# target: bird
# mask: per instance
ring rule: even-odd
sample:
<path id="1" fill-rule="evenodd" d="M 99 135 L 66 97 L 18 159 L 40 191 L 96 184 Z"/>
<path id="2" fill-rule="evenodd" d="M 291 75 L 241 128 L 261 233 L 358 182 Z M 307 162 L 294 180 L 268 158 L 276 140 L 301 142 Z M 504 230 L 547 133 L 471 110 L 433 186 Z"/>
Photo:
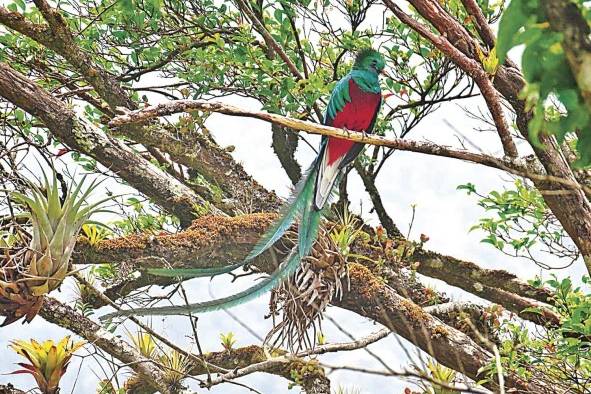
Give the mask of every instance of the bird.
<path id="1" fill-rule="evenodd" d="M 362 151 L 364 144 L 333 136 L 323 136 L 317 156 L 296 187 L 287 203 L 281 211 L 279 218 L 261 238 L 244 260 L 226 267 L 202 269 L 148 269 L 149 274 L 173 277 L 210 277 L 230 272 L 253 261 L 257 257 L 274 245 L 299 217 L 297 243 L 271 276 L 243 291 L 230 296 L 209 301 L 181 306 L 170 306 L 121 310 L 103 317 L 107 319 L 117 316 L 168 315 L 180 315 L 190 313 L 201 313 L 230 308 L 253 299 L 272 289 L 296 270 L 302 258 L 308 255 L 316 239 L 321 220 L 335 184 L 346 168 Z M 386 58 L 378 51 L 371 48 L 364 48 L 357 53 L 350 72 L 338 81 L 332 91 L 323 119 L 323 124 L 353 132 L 372 133 L 383 101 L 379 79 L 380 74 L 385 74 Z"/>

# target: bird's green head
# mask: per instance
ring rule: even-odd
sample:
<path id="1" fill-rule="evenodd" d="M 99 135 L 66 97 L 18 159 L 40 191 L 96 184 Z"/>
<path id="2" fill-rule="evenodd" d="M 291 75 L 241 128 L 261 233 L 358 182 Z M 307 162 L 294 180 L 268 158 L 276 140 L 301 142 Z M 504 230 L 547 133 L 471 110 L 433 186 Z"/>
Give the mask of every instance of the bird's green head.
<path id="1" fill-rule="evenodd" d="M 358 70 L 363 70 L 373 72 L 377 74 L 382 73 L 385 67 L 385 59 L 383 55 L 379 52 L 371 48 L 366 48 L 359 51 L 356 57 L 353 69 Z"/>

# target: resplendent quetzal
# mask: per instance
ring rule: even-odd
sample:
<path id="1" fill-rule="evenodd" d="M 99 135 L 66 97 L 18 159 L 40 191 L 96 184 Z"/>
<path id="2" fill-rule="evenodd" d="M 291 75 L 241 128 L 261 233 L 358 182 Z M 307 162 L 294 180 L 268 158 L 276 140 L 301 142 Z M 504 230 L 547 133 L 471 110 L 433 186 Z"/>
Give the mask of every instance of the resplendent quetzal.
<path id="1" fill-rule="evenodd" d="M 182 306 L 143 308 L 120 311 L 103 318 L 126 315 L 169 315 L 205 312 L 229 308 L 252 299 L 270 290 L 296 270 L 301 259 L 309 253 L 317 236 L 323 209 L 342 170 L 356 158 L 363 148 L 363 144 L 340 138 L 324 136 L 321 141 L 319 153 L 309 169 L 300 181 L 288 203 L 282 211 L 280 217 L 261 239 L 244 261 L 223 268 L 201 269 L 153 269 L 148 271 L 153 274 L 175 277 L 196 277 L 213 276 L 229 272 L 250 262 L 277 242 L 299 217 L 298 242 L 272 275 L 246 290 L 224 298 Z M 358 53 L 351 71 L 337 83 L 331 95 L 323 122 L 326 125 L 357 132 L 372 133 L 381 105 L 382 99 L 378 76 L 385 68 L 385 59 L 377 50 L 365 49 Z"/>

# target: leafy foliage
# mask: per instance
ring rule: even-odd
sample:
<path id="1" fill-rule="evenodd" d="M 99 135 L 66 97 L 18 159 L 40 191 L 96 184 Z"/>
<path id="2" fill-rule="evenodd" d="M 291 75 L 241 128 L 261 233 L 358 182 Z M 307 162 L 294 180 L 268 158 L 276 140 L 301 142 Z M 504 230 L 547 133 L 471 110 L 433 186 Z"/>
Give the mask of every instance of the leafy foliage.
<path id="1" fill-rule="evenodd" d="M 145 357 L 151 359 L 156 355 L 159 350 L 157 347 L 156 339 L 150 334 L 141 330 L 140 330 L 135 334 L 129 334 L 135 347 L 139 350 L 140 354 Z"/>
<path id="2" fill-rule="evenodd" d="M 134 345 L 143 357 L 153 360 L 163 366 L 164 379 L 169 386 L 175 388 L 180 388 L 181 381 L 186 378 L 193 364 L 189 356 L 179 353 L 177 350 L 165 351 L 163 347 L 151 333 L 140 330 L 134 334 L 128 333 Z"/>
<path id="3" fill-rule="evenodd" d="M 32 222 L 33 236 L 31 243 L 32 254 L 30 258 L 28 270 L 32 278 L 36 280 L 30 282 L 30 290 L 33 295 L 42 295 L 58 287 L 66 276 L 70 256 L 74 249 L 76 237 L 82 226 L 89 218 L 93 214 L 101 212 L 100 205 L 111 198 L 109 197 L 89 205 L 86 200 L 98 184 L 95 180 L 82 192 L 85 178 L 83 178 L 76 187 L 73 183 L 66 193 L 64 201 L 60 201 L 57 177 L 54 172 L 51 182 L 44 176 L 43 191 L 31 183 L 30 188 L 30 196 L 17 192 L 11 194 L 14 200 L 26 206 L 29 210 L 28 214 Z"/>
<path id="4" fill-rule="evenodd" d="M 527 85 L 521 94 L 526 101 L 528 108 L 533 110 L 533 117 L 529 124 L 529 132 L 531 143 L 540 146 L 539 139 L 541 134 L 551 134 L 556 136 L 559 142 L 563 142 L 567 134 L 576 133 L 577 139 L 576 146 L 579 157 L 574 166 L 586 167 L 591 165 L 591 118 L 566 58 L 562 43 L 562 34 L 551 30 L 544 9 L 542 0 L 511 0 L 500 21 L 497 49 L 500 62 L 504 62 L 510 49 L 518 45 L 525 45 L 521 63 Z M 579 6 L 586 7 L 582 1 L 578 1 Z"/>
<path id="5" fill-rule="evenodd" d="M 95 246 L 101 241 L 108 238 L 111 232 L 103 226 L 91 223 L 87 223 L 82 226 L 82 231 L 83 235 L 86 239 L 90 245 Z"/>
<path id="6" fill-rule="evenodd" d="M 189 356 L 182 354 L 175 350 L 171 351 L 173 352 L 161 354 L 159 358 L 160 361 L 165 368 L 164 377 L 165 381 L 172 387 L 178 387 L 182 380 L 186 378 L 190 371 L 193 364 Z"/>
<path id="7" fill-rule="evenodd" d="M 460 381 L 457 372 L 431 359 L 428 359 L 423 368 L 416 365 L 413 367 L 417 372 L 432 379 L 434 383 L 422 382 L 418 383 L 421 390 L 421 394 L 459 394 L 460 392 L 456 390 L 450 389 L 437 385 L 437 382 L 447 386 L 452 386 Z"/>
<path id="8" fill-rule="evenodd" d="M 43 173 L 44 183 L 39 187 L 30 182 L 26 182 L 26 191 L 10 193 L 10 198 L 24 211 L 19 215 L 28 219 L 32 237 L 27 237 L 28 245 L 23 244 L 11 252 L 6 252 L 0 262 L 0 275 L 3 279 L 0 283 L 0 314 L 6 317 L 3 324 L 7 325 L 23 317 L 29 322 L 34 318 L 42 304 L 42 296 L 58 288 L 67 276 L 71 257 L 81 228 L 93 214 L 104 211 L 100 207 L 109 197 L 89 205 L 87 199 L 100 183 L 95 180 L 83 191 L 85 176 L 77 185 L 72 182 L 66 190 L 62 190 L 61 197 L 56 173 L 52 172 L 51 181 Z"/>
<path id="9" fill-rule="evenodd" d="M 591 358 L 588 351 L 591 344 L 591 293 L 573 285 L 572 281 L 567 278 L 560 280 L 555 277 L 545 282 L 554 293 L 553 300 L 554 310 L 562 317 L 558 327 L 549 327 L 544 330 L 535 330 L 510 320 L 505 320 L 500 328 L 504 339 L 499 348 L 503 368 L 516 374 L 526 380 L 536 379 L 544 382 L 549 386 L 559 388 L 564 392 L 583 393 L 587 390 L 585 386 L 591 377 Z M 496 364 L 492 362 L 487 369 L 487 375 L 493 379 L 497 372 Z M 588 277 L 584 277 L 583 281 L 587 286 L 590 282 Z"/>
<path id="10" fill-rule="evenodd" d="M 569 258 L 571 262 L 577 259 L 579 255 L 571 240 L 546 205 L 542 196 L 538 190 L 528 186 L 518 179 L 514 183 L 514 189 L 490 192 L 486 195 L 478 193 L 474 184 L 468 183 L 457 187 L 458 190 L 465 190 L 469 195 L 473 194 L 479 197 L 478 205 L 493 215 L 482 218 L 469 231 L 480 230 L 487 235 L 480 241 L 490 244 L 497 249 L 507 254 L 531 259 L 541 265 L 547 267 L 539 257 L 539 250 L 554 255 Z"/>
<path id="11" fill-rule="evenodd" d="M 114 222 L 113 229 L 117 234 L 122 235 L 139 234 L 137 233 L 157 235 L 162 232 L 167 232 L 170 230 L 178 228 L 179 224 L 178 218 L 158 211 L 154 211 L 150 205 L 142 202 L 139 198 L 133 197 L 127 198 L 127 207 L 131 208 L 131 212 L 125 212 L 125 218 Z M 104 233 L 105 237 L 108 234 Z"/>
<path id="12" fill-rule="evenodd" d="M 365 236 L 367 237 L 367 234 L 362 231 L 362 224 L 358 217 L 351 213 L 347 206 L 345 206 L 342 212 L 337 212 L 338 221 L 338 225 L 334 227 L 330 233 L 330 237 L 336 246 L 340 254 L 346 259 L 350 257 L 359 257 L 351 255 L 350 250 L 350 246 L 355 242 L 357 238 Z"/>

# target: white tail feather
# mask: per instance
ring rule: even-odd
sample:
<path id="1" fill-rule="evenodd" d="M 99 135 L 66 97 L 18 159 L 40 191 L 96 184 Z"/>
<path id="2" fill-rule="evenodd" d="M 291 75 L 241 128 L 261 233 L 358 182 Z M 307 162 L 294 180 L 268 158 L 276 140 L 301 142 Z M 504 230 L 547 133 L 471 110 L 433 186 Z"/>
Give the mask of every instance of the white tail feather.
<path id="1" fill-rule="evenodd" d="M 323 208 L 331 194 L 334 183 L 340 171 L 339 167 L 342 160 L 342 158 L 335 161 L 329 165 L 327 164 L 328 158 L 328 147 L 324 150 L 324 154 L 319 169 L 316 182 L 316 192 L 314 198 L 314 206 L 319 210 Z"/>

